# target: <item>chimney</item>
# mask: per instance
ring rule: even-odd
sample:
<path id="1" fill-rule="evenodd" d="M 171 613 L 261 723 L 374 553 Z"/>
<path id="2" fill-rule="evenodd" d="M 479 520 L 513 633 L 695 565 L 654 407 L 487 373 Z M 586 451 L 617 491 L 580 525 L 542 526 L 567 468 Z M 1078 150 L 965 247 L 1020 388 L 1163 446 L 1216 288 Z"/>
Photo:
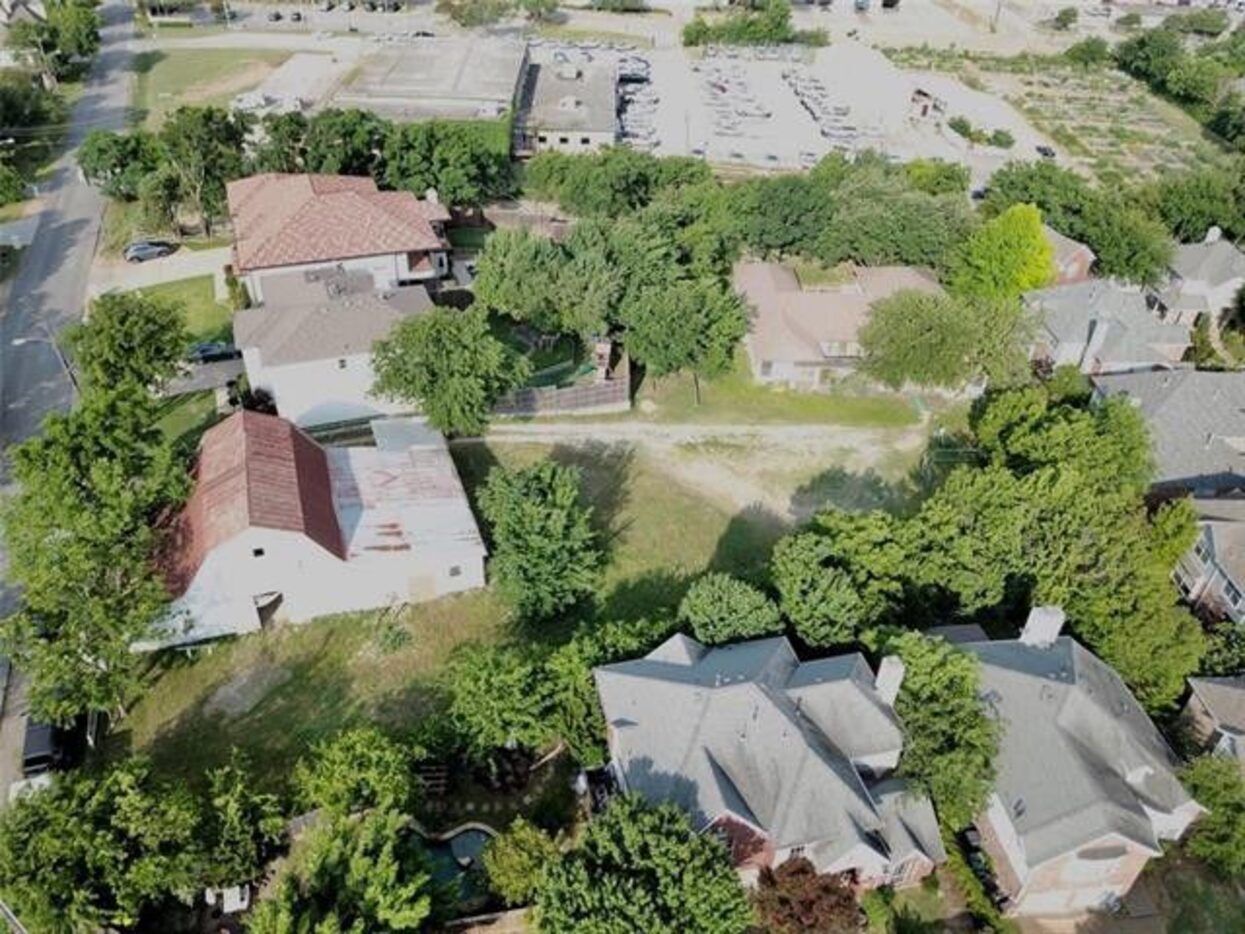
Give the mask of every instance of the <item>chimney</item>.
<path id="1" fill-rule="evenodd" d="M 896 655 L 888 655 L 881 660 L 875 678 L 875 690 L 883 702 L 889 706 L 893 707 L 903 681 L 905 673 L 905 666 L 902 660 Z"/>
<path id="2" fill-rule="evenodd" d="M 439 204 L 439 195 L 435 187 L 428 187 L 425 192 L 425 199 L 428 203 L 435 204 Z"/>
<path id="3" fill-rule="evenodd" d="M 1203 243 L 1208 244 L 1218 242 L 1222 237 L 1222 229 L 1217 225 L 1212 225 L 1207 231 Z"/>
<path id="4" fill-rule="evenodd" d="M 1025 645 L 1038 648 L 1047 648 L 1052 646 L 1061 633 L 1065 618 L 1065 614 L 1062 608 L 1057 606 L 1032 607 L 1018 641 Z"/>

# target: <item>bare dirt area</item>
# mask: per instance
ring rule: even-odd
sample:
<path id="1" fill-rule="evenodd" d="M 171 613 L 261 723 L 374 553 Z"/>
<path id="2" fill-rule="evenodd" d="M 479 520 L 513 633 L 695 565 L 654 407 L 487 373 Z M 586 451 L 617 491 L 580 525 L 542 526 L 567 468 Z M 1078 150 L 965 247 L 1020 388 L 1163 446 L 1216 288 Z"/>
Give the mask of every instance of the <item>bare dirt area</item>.
<path id="1" fill-rule="evenodd" d="M 495 424 L 486 438 L 490 444 L 620 445 L 630 447 L 672 479 L 733 510 L 761 508 L 789 522 L 800 522 L 828 504 L 858 510 L 892 505 L 901 497 L 909 474 L 918 462 L 928 440 L 925 424 L 902 428 L 864 429 L 822 425 L 702 425 L 562 422 Z"/>
<path id="2" fill-rule="evenodd" d="M 239 717 L 249 712 L 272 691 L 288 680 L 292 674 L 287 668 L 262 665 L 245 670 L 215 690 L 204 704 L 203 713 L 208 716 L 219 714 L 229 718 Z"/>

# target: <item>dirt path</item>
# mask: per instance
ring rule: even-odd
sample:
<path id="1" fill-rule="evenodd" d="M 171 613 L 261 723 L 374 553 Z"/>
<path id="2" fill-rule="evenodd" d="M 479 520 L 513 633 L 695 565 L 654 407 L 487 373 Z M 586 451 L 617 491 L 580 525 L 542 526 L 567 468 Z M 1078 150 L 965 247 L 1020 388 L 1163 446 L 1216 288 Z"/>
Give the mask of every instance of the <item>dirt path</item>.
<path id="1" fill-rule="evenodd" d="M 821 424 L 737 425 L 662 424 L 647 422 L 592 422 L 516 423 L 496 422 L 484 440 L 493 444 L 602 445 L 628 447 L 659 465 L 671 478 L 734 511 L 759 507 L 789 523 L 805 519 L 825 501 L 814 495 L 799 495 L 830 473 L 847 478 L 867 478 L 878 484 L 897 479 L 918 456 L 927 441 L 927 428 L 924 424 L 900 429 L 863 429 Z"/>

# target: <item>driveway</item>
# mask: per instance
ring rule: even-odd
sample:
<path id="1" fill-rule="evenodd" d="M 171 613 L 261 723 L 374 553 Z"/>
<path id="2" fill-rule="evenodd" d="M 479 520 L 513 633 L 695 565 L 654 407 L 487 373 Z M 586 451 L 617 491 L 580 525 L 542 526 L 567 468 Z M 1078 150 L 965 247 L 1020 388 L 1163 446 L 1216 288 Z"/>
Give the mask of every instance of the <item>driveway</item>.
<path id="1" fill-rule="evenodd" d="M 217 297 L 223 295 L 223 269 L 231 260 L 230 246 L 204 250 L 191 250 L 183 247 L 170 256 L 141 263 L 129 263 L 119 258 L 97 261 L 91 271 L 89 293 L 94 296 L 110 291 L 125 291 L 208 275 L 218 278 Z"/>

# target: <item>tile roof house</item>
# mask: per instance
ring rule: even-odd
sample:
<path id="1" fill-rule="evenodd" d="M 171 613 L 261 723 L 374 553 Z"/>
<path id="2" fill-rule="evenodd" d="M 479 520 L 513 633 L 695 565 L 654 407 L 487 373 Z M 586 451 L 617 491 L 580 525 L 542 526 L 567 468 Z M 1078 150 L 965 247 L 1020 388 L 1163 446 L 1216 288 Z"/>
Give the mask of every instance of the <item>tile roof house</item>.
<path id="1" fill-rule="evenodd" d="M 1210 495 L 1245 486 L 1245 373 L 1197 371 L 1192 369 L 1106 374 L 1092 377 L 1096 398 L 1124 396 L 1137 405 L 1149 426 L 1157 469 L 1154 487 L 1169 491 L 1187 490 L 1198 495 Z"/>
<path id="2" fill-rule="evenodd" d="M 1220 498 L 1195 498 L 1192 502 L 1198 516 L 1198 534 L 1193 546 L 1179 561 L 1174 571 L 1174 578 L 1181 593 L 1192 605 L 1205 608 L 1237 623 L 1245 622 L 1245 498 L 1238 496 L 1227 496 Z"/>
<path id="3" fill-rule="evenodd" d="M 822 872 L 853 872 L 863 885 L 902 884 L 924 877 L 945 857 L 931 803 L 892 777 L 904 740 L 893 705 L 904 671 L 897 657 L 884 660 L 876 677 L 859 653 L 801 663 L 785 638 L 769 638 L 710 648 L 680 633 L 643 658 L 597 668 L 594 673 L 609 731 L 612 766 L 620 786 L 655 801 L 672 801 L 688 812 L 699 830 L 724 834 L 740 872 L 747 879 L 794 856 L 805 856 Z"/>
<path id="4" fill-rule="evenodd" d="M 1202 746 L 1215 754 L 1235 759 L 1245 772 L 1245 674 L 1229 677 L 1202 677 L 1189 679 L 1191 695 L 1182 713 L 1182 721 L 1190 730 L 1193 736 Z"/>
<path id="5" fill-rule="evenodd" d="M 1171 367 L 1179 363 L 1190 342 L 1189 326 L 1161 320 L 1140 290 L 1122 286 L 1110 280 L 1088 279 L 1083 281 L 1029 292 L 1024 297 L 1025 304 L 1036 314 L 1039 328 L 1032 354 L 1035 359 L 1047 361 L 1053 366 L 1074 365 L 1086 375 Z"/>
<path id="6" fill-rule="evenodd" d="M 233 263 L 235 273 L 244 278 L 254 302 L 265 301 L 264 281 L 268 274 L 337 266 L 370 273 L 377 284 L 384 288 L 436 279 L 447 274 L 449 246 L 443 231 L 450 212 L 432 196 L 424 201 L 405 191 L 380 191 L 370 177 L 267 173 L 230 181 L 227 185 L 228 208 L 234 236 Z"/>
<path id="7" fill-rule="evenodd" d="M 1060 634 L 1064 614 L 1056 607 L 1035 608 L 1019 639 L 961 642 L 959 647 L 979 658 L 982 697 L 1002 727 L 994 792 L 976 823 L 1001 889 L 1009 898 L 1008 913 L 1029 916 L 1074 914 L 1113 907 L 1129 891 L 1149 859 L 1161 855 L 1161 841 L 1178 839 L 1204 811 L 1177 780 L 1178 761 L 1148 716 L 1115 671 L 1073 639 Z"/>
<path id="8" fill-rule="evenodd" d="M 1212 229 L 1204 243 L 1177 245 L 1170 268 L 1168 284 L 1156 294 L 1167 319 L 1192 325 L 1200 313 L 1219 313 L 1232 306 L 1245 280 L 1245 254 L 1229 241 L 1222 239 L 1216 227 Z"/>
<path id="9" fill-rule="evenodd" d="M 936 278 L 929 270 L 903 266 L 852 267 L 844 285 L 804 290 L 792 269 L 773 262 L 739 262 L 734 268 L 734 286 L 752 310 L 750 330 L 744 341 L 756 381 L 812 388 L 855 367 L 862 355 L 858 333 L 868 320 L 873 304 L 904 290 L 942 293 Z"/>
<path id="10" fill-rule="evenodd" d="M 233 321 L 235 343 L 242 351 L 249 386 L 269 392 L 283 418 L 305 427 L 399 413 L 410 408 L 372 395 L 375 377 L 371 351 L 376 341 L 387 336 L 400 321 L 427 313 L 434 305 L 424 285 L 378 289 L 370 273 L 333 267 L 272 274 L 266 279 L 267 300 L 263 306 L 239 311 Z"/>
<path id="11" fill-rule="evenodd" d="M 202 439 L 190 498 L 172 523 L 159 560 L 174 602 L 135 650 L 145 651 L 256 631 L 273 618 L 298 623 L 329 614 L 383 608 L 483 586 L 485 549 L 465 494 L 443 438 L 414 419 L 377 420 L 372 426 L 377 447 L 322 447 L 291 423 L 278 417 L 243 410 L 208 430 Z"/>
<path id="12" fill-rule="evenodd" d="M 1064 235 L 1048 225 L 1043 225 L 1043 232 L 1052 249 L 1055 269 L 1055 285 L 1064 285 L 1083 281 L 1089 278 L 1096 256 L 1088 245 Z"/>

